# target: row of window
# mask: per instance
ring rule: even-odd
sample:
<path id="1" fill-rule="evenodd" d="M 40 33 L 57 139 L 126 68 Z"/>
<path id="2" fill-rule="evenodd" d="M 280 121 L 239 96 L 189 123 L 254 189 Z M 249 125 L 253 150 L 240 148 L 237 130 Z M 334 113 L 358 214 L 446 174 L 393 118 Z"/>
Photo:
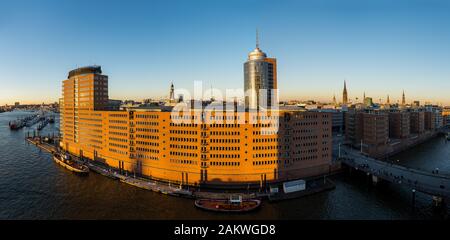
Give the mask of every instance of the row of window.
<path id="1" fill-rule="evenodd" d="M 140 121 L 136 122 L 137 125 L 152 126 L 157 126 L 160 124 L 157 122 L 150 122 L 144 121 L 146 122 Z"/>
<path id="2" fill-rule="evenodd" d="M 297 122 L 293 125 L 298 126 L 313 126 L 318 125 L 318 122 Z"/>
<path id="3" fill-rule="evenodd" d="M 240 119 L 239 116 L 210 116 L 210 118 L 209 116 L 210 120 L 236 120 Z"/>
<path id="4" fill-rule="evenodd" d="M 214 146 L 210 147 L 210 150 L 213 151 L 239 151 L 240 149 L 240 147 L 215 147 Z"/>
<path id="5" fill-rule="evenodd" d="M 109 123 L 112 124 L 110 123 L 119 124 L 127 124 L 127 121 L 119 120 L 111 120 L 110 118 Z"/>
<path id="6" fill-rule="evenodd" d="M 240 139 L 210 139 L 210 142 L 213 143 L 240 143 Z"/>
<path id="7" fill-rule="evenodd" d="M 263 138 L 259 139 L 259 138 L 257 139 L 253 139 L 253 143 L 260 143 L 273 142 L 277 142 L 280 140 L 277 138 Z"/>
<path id="8" fill-rule="evenodd" d="M 110 131 L 109 134 L 113 135 L 122 136 L 126 136 L 124 137 L 128 136 L 128 134 L 123 132 L 120 132 Z"/>
<path id="9" fill-rule="evenodd" d="M 197 135 L 198 133 L 197 131 L 193 131 L 179 130 L 170 130 L 170 133 L 175 134 L 186 134 L 193 135 Z"/>
<path id="10" fill-rule="evenodd" d="M 236 132 L 222 131 L 211 131 L 210 134 L 213 135 L 240 135 L 240 132 Z"/>
<path id="11" fill-rule="evenodd" d="M 254 159 L 255 158 L 260 158 L 275 157 L 280 157 L 281 155 L 281 153 L 277 152 L 275 153 L 264 153 L 254 154 L 252 155 Z"/>
<path id="12" fill-rule="evenodd" d="M 126 149 L 129 147 L 127 145 L 123 145 L 115 143 L 109 143 L 109 146 L 118 147 L 119 148 Z"/>
<path id="13" fill-rule="evenodd" d="M 212 128 L 239 128 L 241 124 L 219 124 L 213 123 L 215 124 L 210 124 L 208 125 Z"/>
<path id="14" fill-rule="evenodd" d="M 171 163 L 182 164 L 197 165 L 197 161 L 191 160 L 186 160 L 174 159 L 170 159 L 170 161 Z"/>
<path id="15" fill-rule="evenodd" d="M 135 142 L 140 145 L 153 146 L 157 146 L 155 147 L 159 146 L 159 143 L 151 142 L 137 141 Z"/>
<path id="16" fill-rule="evenodd" d="M 159 153 L 159 150 L 154 149 L 150 149 L 141 147 L 136 147 L 137 152 L 138 151 L 145 152 L 155 153 Z"/>
<path id="17" fill-rule="evenodd" d="M 178 152 L 172 151 L 171 150 L 170 155 L 175 156 L 179 156 L 192 157 L 196 157 L 199 155 L 195 153 L 183 152 Z"/>
<path id="18" fill-rule="evenodd" d="M 198 139 L 196 138 L 182 138 L 174 137 L 170 137 L 170 141 L 188 142 L 198 142 Z"/>
<path id="19" fill-rule="evenodd" d="M 210 154 L 210 158 L 240 158 L 240 154 Z"/>
<path id="20" fill-rule="evenodd" d="M 154 156 L 151 156 L 140 153 L 136 154 L 137 158 L 142 159 L 157 160 L 159 160 L 158 157 Z"/>
<path id="21" fill-rule="evenodd" d="M 306 150 L 300 150 L 293 153 L 294 154 L 301 154 L 301 155 L 314 153 L 318 152 L 318 149 L 308 149 Z"/>
<path id="22" fill-rule="evenodd" d="M 127 126 L 122 126 L 112 125 L 108 127 L 111 129 L 122 130 L 127 130 Z"/>
<path id="23" fill-rule="evenodd" d="M 80 122 L 79 125 L 82 126 L 86 126 L 91 127 L 100 128 L 103 126 L 100 124 L 93 124 L 84 122 Z M 78 121 L 76 121 L 74 122 L 78 123 Z"/>
<path id="24" fill-rule="evenodd" d="M 109 116 L 113 118 L 127 118 L 127 114 L 110 114 Z"/>
<path id="25" fill-rule="evenodd" d="M 117 149 L 111 148 L 108 149 L 110 150 L 108 151 L 113 152 L 118 154 L 127 155 L 127 152 L 126 151 L 122 151 Z"/>
<path id="26" fill-rule="evenodd" d="M 281 146 L 279 145 L 273 145 L 271 146 L 253 146 L 253 150 L 270 150 L 279 149 L 277 150 L 281 149 Z"/>
<path id="27" fill-rule="evenodd" d="M 199 148 L 196 146 L 184 145 L 174 144 L 170 144 L 170 148 L 179 149 L 185 149 L 196 150 Z"/>
<path id="28" fill-rule="evenodd" d="M 109 137 L 109 140 L 112 141 L 122 142 L 126 143 L 129 141 L 125 138 L 119 138 Z"/>
<path id="29" fill-rule="evenodd" d="M 170 126 L 181 127 L 197 127 L 198 125 L 199 124 L 195 124 L 179 123 L 175 123 L 171 122 L 170 125 Z"/>
<path id="30" fill-rule="evenodd" d="M 217 162 L 213 161 L 208 163 L 212 166 L 240 166 L 240 162 Z"/>
<path id="31" fill-rule="evenodd" d="M 137 113 L 136 118 L 153 119 L 157 119 L 160 117 L 157 115 L 150 115 L 142 114 L 138 114 Z"/>
<path id="32" fill-rule="evenodd" d="M 159 131 L 158 129 L 150 128 L 136 128 L 136 131 L 147 132 L 154 133 L 158 133 Z"/>
<path id="33" fill-rule="evenodd" d="M 293 137 L 293 140 L 309 140 L 316 139 L 319 137 L 316 135 L 311 135 L 309 136 Z"/>
<path id="34" fill-rule="evenodd" d="M 269 160 L 265 161 L 253 161 L 252 163 L 254 166 L 267 165 L 280 164 L 281 162 L 281 160 Z"/>
<path id="35" fill-rule="evenodd" d="M 152 135 L 136 134 L 137 139 L 138 138 L 149 139 L 158 140 L 159 138 L 159 136 Z"/>
<path id="36" fill-rule="evenodd" d="M 292 157 L 293 161 L 298 161 L 313 160 L 318 158 L 318 156 L 316 155 L 312 155 L 310 156 L 305 156 L 297 158 L 293 158 Z"/>
<path id="37" fill-rule="evenodd" d="M 253 131 L 253 135 L 274 135 L 278 134 L 278 131 L 277 131 L 261 130 L 259 131 Z"/>

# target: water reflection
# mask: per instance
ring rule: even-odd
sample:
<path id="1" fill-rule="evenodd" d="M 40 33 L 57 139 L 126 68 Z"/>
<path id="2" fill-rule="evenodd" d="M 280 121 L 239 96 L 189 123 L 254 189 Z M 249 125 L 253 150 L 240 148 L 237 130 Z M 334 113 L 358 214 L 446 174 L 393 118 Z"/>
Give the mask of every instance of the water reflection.
<path id="1" fill-rule="evenodd" d="M 7 122 L 31 113 L 20 112 L 0 113 L 0 219 L 385 219 L 446 218 L 447 216 L 433 213 L 429 196 L 417 195 L 417 209 L 414 213 L 411 209 L 411 195 L 408 189 L 388 184 L 373 187 L 365 175 L 351 174 L 343 174 L 333 177 L 337 189 L 299 199 L 276 203 L 264 202 L 262 208 L 255 212 L 235 215 L 206 212 L 195 208 L 192 200 L 171 197 L 132 187 L 93 173 L 86 177 L 77 176 L 54 164 L 49 154 L 42 151 L 24 141 L 25 134 L 35 128 L 10 131 Z M 401 164 L 431 170 L 437 167 L 443 171 L 450 171 L 450 144 L 437 138 L 413 149 L 395 156 Z M 49 124 L 42 132 L 43 136 L 58 131 L 58 117 L 55 124 Z"/>

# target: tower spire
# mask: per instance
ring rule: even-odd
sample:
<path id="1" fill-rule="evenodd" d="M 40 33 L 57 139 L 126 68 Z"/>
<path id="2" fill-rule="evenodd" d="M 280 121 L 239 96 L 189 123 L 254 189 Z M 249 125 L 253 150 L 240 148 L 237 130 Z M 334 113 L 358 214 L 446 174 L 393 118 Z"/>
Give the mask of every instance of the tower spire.
<path id="1" fill-rule="evenodd" d="M 210 99 L 213 103 L 215 100 L 213 93 L 213 89 L 212 84 L 210 85 L 211 89 L 210 87 L 211 95 L 211 99 Z"/>
<path id="2" fill-rule="evenodd" d="M 403 89 L 402 98 L 402 105 L 405 105 L 406 104 L 405 93 Z"/>
<path id="3" fill-rule="evenodd" d="M 346 81 L 344 78 L 344 82 L 343 97 L 343 104 L 347 104 L 348 102 L 348 98 L 346 85 Z"/>
<path id="4" fill-rule="evenodd" d="M 171 81 L 170 92 L 169 97 L 169 101 L 174 101 L 175 99 L 174 92 L 174 88 L 173 81 Z"/>
<path id="5" fill-rule="evenodd" d="M 256 47 L 258 50 L 259 46 L 259 32 L 257 28 L 256 30 Z"/>

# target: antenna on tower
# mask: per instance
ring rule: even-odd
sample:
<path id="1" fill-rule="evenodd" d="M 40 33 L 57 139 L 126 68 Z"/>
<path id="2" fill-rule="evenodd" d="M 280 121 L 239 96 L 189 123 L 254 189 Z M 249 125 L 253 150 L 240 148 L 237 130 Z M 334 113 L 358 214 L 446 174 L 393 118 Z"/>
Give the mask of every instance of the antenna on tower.
<path id="1" fill-rule="evenodd" d="M 256 48 L 259 48 L 259 33 L 257 27 L 256 30 Z"/>
<path id="2" fill-rule="evenodd" d="M 211 95 L 211 99 L 210 99 L 213 103 L 215 100 L 213 92 L 212 82 L 210 85 L 211 89 L 210 87 Z"/>

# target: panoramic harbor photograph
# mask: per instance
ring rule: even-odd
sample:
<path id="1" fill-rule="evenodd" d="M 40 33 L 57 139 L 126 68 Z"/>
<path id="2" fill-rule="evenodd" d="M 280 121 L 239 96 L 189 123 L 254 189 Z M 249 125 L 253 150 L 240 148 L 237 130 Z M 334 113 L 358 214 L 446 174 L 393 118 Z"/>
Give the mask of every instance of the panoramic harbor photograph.
<path id="1" fill-rule="evenodd" d="M 147 224 L 154 231 L 176 239 L 242 235 L 268 239 L 286 239 L 288 222 L 302 220 L 397 222 L 403 220 L 443 222 L 449 220 L 450 206 L 450 37 L 450 1 L 282 1 L 278 3 L 262 0 L 232 1 L 129 1 L 31 1 L 4 2 L 0 15 L 0 220 L 157 220 L 162 226 Z"/>

